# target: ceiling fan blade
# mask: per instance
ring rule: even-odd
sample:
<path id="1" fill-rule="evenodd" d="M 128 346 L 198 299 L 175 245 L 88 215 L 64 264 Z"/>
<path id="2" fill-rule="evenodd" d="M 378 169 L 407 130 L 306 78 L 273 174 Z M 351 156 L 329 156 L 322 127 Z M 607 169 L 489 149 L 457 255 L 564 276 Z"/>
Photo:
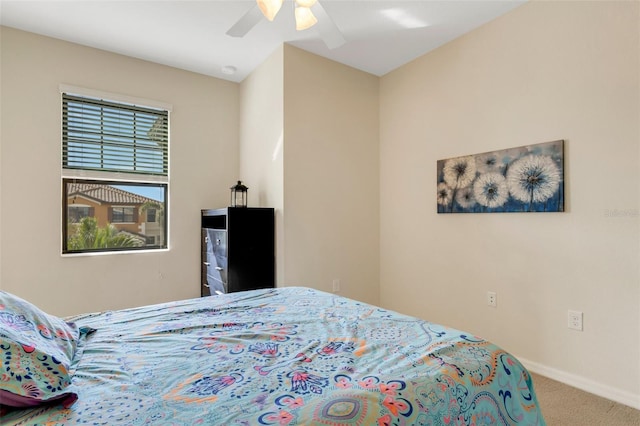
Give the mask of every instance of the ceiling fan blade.
<path id="1" fill-rule="evenodd" d="M 258 5 L 256 4 L 248 11 L 225 33 L 228 35 L 234 37 L 243 37 L 262 19 L 263 15 Z"/>
<path id="2" fill-rule="evenodd" d="M 326 46 L 330 49 L 334 49 L 339 47 L 346 43 L 344 36 L 318 0 L 312 7 L 312 11 L 316 16 L 318 21 L 316 26 L 319 33 Z"/>

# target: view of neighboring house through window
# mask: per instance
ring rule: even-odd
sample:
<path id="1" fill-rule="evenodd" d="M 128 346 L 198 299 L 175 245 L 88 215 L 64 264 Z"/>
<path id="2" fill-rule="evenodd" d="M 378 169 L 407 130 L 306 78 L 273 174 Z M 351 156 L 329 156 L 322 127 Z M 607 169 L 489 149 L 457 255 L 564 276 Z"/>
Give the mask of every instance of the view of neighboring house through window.
<path id="1" fill-rule="evenodd" d="M 72 253 L 160 249 L 167 248 L 168 172 L 168 110 L 84 96 L 63 93 L 62 159 L 63 177 L 63 253 Z"/>

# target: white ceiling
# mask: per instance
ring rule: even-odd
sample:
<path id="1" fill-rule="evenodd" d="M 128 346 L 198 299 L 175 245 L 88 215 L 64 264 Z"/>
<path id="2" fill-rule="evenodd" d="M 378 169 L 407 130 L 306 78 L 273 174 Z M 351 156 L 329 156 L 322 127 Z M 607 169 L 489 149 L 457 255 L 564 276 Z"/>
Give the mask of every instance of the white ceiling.
<path id="1" fill-rule="evenodd" d="M 228 80 L 239 83 L 284 42 L 313 53 L 379 76 L 383 75 L 404 64 L 523 4 L 527 0 L 408 0 L 318 0 L 347 40 L 341 47 L 329 50 L 319 36 L 318 25 L 304 31 L 295 31 L 293 0 L 287 0 L 273 22 L 263 19 L 242 38 L 233 38 L 224 33 L 256 4 L 254 0 L 143 0 L 139 1 L 103 0 L 60 1 L 0 0 L 0 24 L 7 26 Z M 222 71 L 227 65 L 238 70 L 230 76 Z"/>

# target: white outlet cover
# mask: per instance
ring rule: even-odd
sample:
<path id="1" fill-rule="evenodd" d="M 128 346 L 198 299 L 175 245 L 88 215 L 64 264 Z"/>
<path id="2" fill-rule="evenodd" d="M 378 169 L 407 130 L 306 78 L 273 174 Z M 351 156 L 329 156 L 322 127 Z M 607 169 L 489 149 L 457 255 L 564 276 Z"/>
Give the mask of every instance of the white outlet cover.
<path id="1" fill-rule="evenodd" d="M 583 329 L 583 313 L 579 311 L 575 311 L 569 310 L 568 313 L 568 328 L 580 331 L 584 330 Z"/>
<path id="2" fill-rule="evenodd" d="M 489 291 L 488 293 L 487 291 L 487 304 L 492 307 L 497 307 L 497 294 L 498 293 Z"/>

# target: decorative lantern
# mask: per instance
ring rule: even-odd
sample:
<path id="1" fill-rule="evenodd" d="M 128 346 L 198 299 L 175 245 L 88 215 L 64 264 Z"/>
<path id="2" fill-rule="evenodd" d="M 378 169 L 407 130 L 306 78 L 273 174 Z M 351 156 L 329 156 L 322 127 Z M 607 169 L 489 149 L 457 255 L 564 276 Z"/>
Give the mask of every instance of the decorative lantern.
<path id="1" fill-rule="evenodd" d="M 231 187 L 231 207 L 247 207 L 247 192 L 248 188 L 239 180 L 236 185 Z"/>

